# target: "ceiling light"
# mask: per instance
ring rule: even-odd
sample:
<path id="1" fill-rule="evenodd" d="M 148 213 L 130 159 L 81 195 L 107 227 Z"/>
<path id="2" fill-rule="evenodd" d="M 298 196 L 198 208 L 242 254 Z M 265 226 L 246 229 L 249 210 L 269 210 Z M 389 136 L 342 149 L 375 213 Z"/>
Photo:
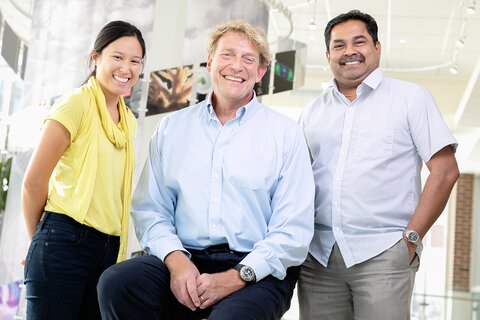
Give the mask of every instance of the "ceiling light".
<path id="1" fill-rule="evenodd" d="M 476 10 L 474 6 L 470 6 L 466 8 L 466 12 L 471 15 L 474 15 L 476 12 Z"/>
<path id="2" fill-rule="evenodd" d="M 476 8 L 475 4 L 476 4 L 474 0 L 471 5 L 466 8 L 465 10 L 468 14 L 473 15 L 476 13 Z"/>
<path id="3" fill-rule="evenodd" d="M 458 48 L 463 48 L 465 44 L 465 39 L 466 41 L 465 37 L 463 37 L 459 39 L 456 42 L 457 49 Z"/>
<path id="4" fill-rule="evenodd" d="M 449 70 L 451 73 L 455 75 L 459 73 L 458 67 L 459 66 L 455 65 L 451 67 L 450 66 Z"/>
<path id="5" fill-rule="evenodd" d="M 314 5 L 313 10 L 313 16 L 308 26 L 307 25 L 308 30 L 313 31 L 317 29 L 317 24 L 315 23 L 316 9 L 317 0 L 314 0 L 313 5 Z"/>

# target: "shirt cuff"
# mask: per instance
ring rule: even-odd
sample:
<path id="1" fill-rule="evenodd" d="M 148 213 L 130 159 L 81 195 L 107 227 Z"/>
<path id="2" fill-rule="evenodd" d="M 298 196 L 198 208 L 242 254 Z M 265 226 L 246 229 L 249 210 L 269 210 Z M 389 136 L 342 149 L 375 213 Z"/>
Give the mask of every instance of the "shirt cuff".
<path id="1" fill-rule="evenodd" d="M 165 257 L 172 252 L 177 251 L 183 251 L 187 256 L 190 260 L 191 255 L 183 246 L 180 241 L 176 242 L 164 243 L 162 245 L 158 246 L 152 247 L 149 253 L 156 256 L 164 262 Z"/>
<path id="2" fill-rule="evenodd" d="M 249 254 L 239 263 L 250 267 L 254 270 L 256 279 L 257 282 L 264 278 L 272 273 L 270 266 L 264 259 L 263 257 L 253 252 Z"/>

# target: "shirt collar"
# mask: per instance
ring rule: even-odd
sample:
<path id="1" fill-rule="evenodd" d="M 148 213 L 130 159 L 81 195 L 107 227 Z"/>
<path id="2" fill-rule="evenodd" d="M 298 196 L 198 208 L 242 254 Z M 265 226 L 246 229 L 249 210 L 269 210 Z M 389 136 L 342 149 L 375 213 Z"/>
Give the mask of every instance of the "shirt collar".
<path id="1" fill-rule="evenodd" d="M 253 96 L 251 100 L 245 105 L 239 108 L 236 113 L 236 119 L 238 119 L 240 125 L 246 122 L 255 112 L 261 108 L 261 104 L 258 102 L 255 91 L 253 91 Z M 217 117 L 213 108 L 212 102 L 213 90 L 207 96 L 205 100 L 210 122 L 213 120 L 218 122 L 218 117 Z"/>
<path id="2" fill-rule="evenodd" d="M 376 68 L 375 70 L 366 77 L 358 87 L 357 90 L 360 89 L 361 92 L 362 88 L 363 87 L 368 87 L 372 90 L 374 90 L 377 88 L 384 78 L 384 74 L 382 70 L 380 68 Z M 339 93 L 338 86 L 335 79 L 333 79 L 329 87 L 333 87 L 335 92 Z"/>
<path id="3" fill-rule="evenodd" d="M 363 80 L 362 84 L 364 84 L 373 89 L 376 89 L 384 78 L 384 74 L 382 70 L 380 68 L 376 68 L 368 77 Z"/>

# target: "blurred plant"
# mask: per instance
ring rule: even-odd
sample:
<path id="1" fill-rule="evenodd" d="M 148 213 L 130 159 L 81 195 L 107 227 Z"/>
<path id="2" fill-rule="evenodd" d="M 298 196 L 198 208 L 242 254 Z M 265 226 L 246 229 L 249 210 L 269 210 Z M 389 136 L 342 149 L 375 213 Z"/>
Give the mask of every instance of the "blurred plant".
<path id="1" fill-rule="evenodd" d="M 0 213 L 3 213 L 5 209 L 8 189 L 9 187 L 9 183 L 11 166 L 12 158 L 10 158 L 3 160 L 2 161 L 0 165 L 0 183 L 1 181 L 0 190 Z"/>

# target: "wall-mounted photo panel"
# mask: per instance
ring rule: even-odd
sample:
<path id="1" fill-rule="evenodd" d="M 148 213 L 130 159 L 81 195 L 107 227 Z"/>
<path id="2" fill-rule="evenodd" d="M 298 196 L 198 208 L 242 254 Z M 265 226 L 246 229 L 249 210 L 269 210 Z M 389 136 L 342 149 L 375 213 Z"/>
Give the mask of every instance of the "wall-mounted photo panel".
<path id="1" fill-rule="evenodd" d="M 274 84 L 273 93 L 276 93 L 291 90 L 293 89 L 294 74 L 295 66 L 295 51 L 289 51 L 285 52 L 280 52 L 275 55 L 274 80 Z"/>
<path id="2" fill-rule="evenodd" d="M 305 73 L 307 62 L 307 45 L 304 43 L 296 40 L 286 39 L 278 43 L 277 52 L 282 52 L 280 53 L 295 51 L 295 56 L 293 72 L 294 77 L 293 82 L 293 90 L 294 90 L 303 86 L 305 81 Z"/>
<path id="3" fill-rule="evenodd" d="M 185 66 L 157 71 L 151 72 L 149 85 L 146 116 L 178 110 L 183 108 L 189 105 L 189 100 L 192 88 L 193 64 Z"/>

